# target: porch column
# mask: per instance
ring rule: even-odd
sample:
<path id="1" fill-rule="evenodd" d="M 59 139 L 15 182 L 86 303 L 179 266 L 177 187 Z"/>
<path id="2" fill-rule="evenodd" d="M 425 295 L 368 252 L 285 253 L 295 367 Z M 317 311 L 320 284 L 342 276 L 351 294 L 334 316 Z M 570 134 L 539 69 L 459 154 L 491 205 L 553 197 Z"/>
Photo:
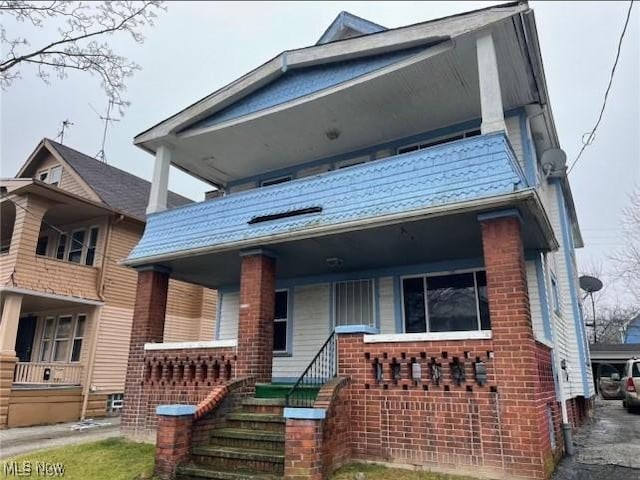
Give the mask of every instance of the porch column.
<path id="1" fill-rule="evenodd" d="M 478 37 L 476 41 L 480 95 L 482 119 L 481 130 L 482 134 L 502 131 L 506 131 L 498 68 L 494 42 L 491 32 L 485 32 Z"/>
<path id="2" fill-rule="evenodd" d="M 254 250 L 241 253 L 240 304 L 238 331 L 237 362 L 236 377 L 255 376 L 257 382 L 271 382 L 272 376 L 273 346 L 273 327 L 275 303 L 275 258 L 270 252 L 263 250 Z"/>
<path id="3" fill-rule="evenodd" d="M 154 170 L 149 199 L 146 213 L 149 214 L 161 211 L 166 210 L 167 206 L 168 184 L 170 167 L 172 156 L 172 149 L 167 145 L 160 145 L 156 152 Z"/>
<path id="4" fill-rule="evenodd" d="M 504 468 L 516 478 L 546 478 L 545 465 L 553 465 L 552 452 L 544 446 L 550 444 L 545 401 L 539 401 L 540 381 L 537 362 L 536 347 L 532 325 L 519 213 L 515 210 L 481 214 L 478 218 L 481 226 L 493 344 L 497 388 L 496 405 L 500 419 L 499 431 L 505 464 Z"/>
<path id="5" fill-rule="evenodd" d="M 6 428 L 7 424 L 9 403 L 16 361 L 15 345 L 21 308 L 22 295 L 11 293 L 5 293 L 2 308 L 2 316 L 0 322 L 0 429 Z"/>
<path id="6" fill-rule="evenodd" d="M 158 343 L 163 341 L 164 328 L 169 278 L 169 270 L 159 266 L 147 266 L 138 269 L 138 279 L 131 334 L 128 362 L 125 382 L 124 401 L 121 424 L 121 429 L 124 434 L 130 437 L 148 436 L 146 421 L 148 398 L 142 393 L 142 383 L 144 372 L 144 344 L 149 343 Z"/>

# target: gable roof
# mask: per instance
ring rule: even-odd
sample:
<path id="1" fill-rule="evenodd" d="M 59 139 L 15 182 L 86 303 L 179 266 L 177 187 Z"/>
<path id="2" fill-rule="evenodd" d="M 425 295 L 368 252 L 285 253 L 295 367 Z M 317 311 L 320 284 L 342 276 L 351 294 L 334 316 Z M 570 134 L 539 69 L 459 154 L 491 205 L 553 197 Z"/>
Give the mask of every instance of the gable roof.
<path id="1" fill-rule="evenodd" d="M 316 46 L 334 41 L 382 31 L 387 30 L 387 28 L 375 23 L 342 10 L 316 43 Z"/>
<path id="2" fill-rule="evenodd" d="M 150 192 L 151 183 L 126 171 L 105 163 L 67 146 L 49 139 L 43 139 L 28 161 L 18 172 L 18 176 L 24 176 L 28 170 L 32 161 L 38 157 L 37 153 L 43 148 L 53 150 L 74 171 L 97 196 L 101 201 L 109 207 L 142 222 L 146 222 L 146 209 Z M 194 202 L 193 201 L 174 192 L 168 192 L 167 207 L 172 208 Z"/>

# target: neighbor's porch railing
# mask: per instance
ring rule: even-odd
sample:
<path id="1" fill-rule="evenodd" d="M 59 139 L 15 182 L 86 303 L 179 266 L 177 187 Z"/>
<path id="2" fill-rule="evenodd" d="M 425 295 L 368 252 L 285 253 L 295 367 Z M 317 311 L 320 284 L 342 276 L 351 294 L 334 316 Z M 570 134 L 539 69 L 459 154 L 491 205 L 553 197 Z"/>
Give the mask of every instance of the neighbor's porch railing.
<path id="1" fill-rule="evenodd" d="M 311 362 L 294 385 L 289 391 L 286 396 L 285 402 L 287 407 L 303 407 L 308 408 L 313 407 L 319 389 L 327 382 L 337 376 L 337 355 L 336 336 L 334 331 L 330 335 Z"/>
<path id="2" fill-rule="evenodd" d="M 82 385 L 83 372 L 84 366 L 80 364 L 72 363 L 38 362 L 18 362 L 15 367 L 13 383 L 18 384 L 58 385 Z"/>

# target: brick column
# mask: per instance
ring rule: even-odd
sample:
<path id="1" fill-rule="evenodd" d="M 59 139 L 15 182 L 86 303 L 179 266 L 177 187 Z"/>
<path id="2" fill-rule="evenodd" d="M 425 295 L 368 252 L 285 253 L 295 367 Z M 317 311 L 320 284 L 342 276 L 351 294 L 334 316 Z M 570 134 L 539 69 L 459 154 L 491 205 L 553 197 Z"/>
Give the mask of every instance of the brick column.
<path id="1" fill-rule="evenodd" d="M 481 224 L 484 256 L 487 279 L 497 387 L 496 405 L 499 410 L 499 431 L 504 469 L 515 478 L 546 478 L 551 472 L 544 471 L 553 468 L 552 453 L 543 447 L 549 436 L 544 420 L 546 413 L 544 404 L 537 401 L 540 388 L 535 342 L 532 325 L 519 215 L 513 211 L 478 216 Z"/>
<path id="2" fill-rule="evenodd" d="M 322 453 L 323 447 L 322 443 L 323 437 L 322 429 L 323 419 L 298 419 L 288 418 L 286 421 L 286 434 L 285 451 L 284 474 L 285 480 L 322 480 Z"/>
<path id="3" fill-rule="evenodd" d="M 242 254 L 242 259 L 240 285 L 240 306 L 238 330 L 237 362 L 236 367 L 237 377 L 254 376 L 257 382 L 271 382 L 272 376 L 273 344 L 273 326 L 275 303 L 275 258 L 263 250 L 256 250 Z"/>
<path id="4" fill-rule="evenodd" d="M 164 327 L 167 299 L 169 275 L 169 271 L 161 267 L 151 266 L 138 270 L 138 279 L 131 334 L 129 354 L 125 384 L 124 401 L 121 425 L 122 433 L 129 437 L 140 437 L 148 436 L 146 425 L 147 400 L 142 391 L 142 383 L 144 371 L 144 343 L 157 343 L 163 341 Z"/>
<path id="5" fill-rule="evenodd" d="M 176 467 L 189 459 L 190 453 L 192 433 L 192 427 L 194 419 L 195 407 L 186 405 L 165 405 L 157 408 L 158 420 L 158 426 L 156 440 L 154 475 L 163 480 L 170 480 L 175 479 Z"/>

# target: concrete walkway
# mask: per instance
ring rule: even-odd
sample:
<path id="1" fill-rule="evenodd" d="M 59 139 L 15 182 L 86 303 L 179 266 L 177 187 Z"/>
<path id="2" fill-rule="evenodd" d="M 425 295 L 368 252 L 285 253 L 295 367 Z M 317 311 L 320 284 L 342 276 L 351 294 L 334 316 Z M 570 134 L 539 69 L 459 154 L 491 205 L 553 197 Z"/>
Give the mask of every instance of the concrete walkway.
<path id="1" fill-rule="evenodd" d="M 620 400 L 597 400 L 594 419 L 579 432 L 574 439 L 576 446 L 576 455 L 572 457 L 565 457 L 558 466 L 552 480 L 627 480 L 640 478 L 640 414 L 628 412 L 622 408 Z"/>
<path id="2" fill-rule="evenodd" d="M 52 448 L 82 443 L 92 442 L 119 436 L 120 419 L 116 417 L 111 418 L 95 419 L 95 425 L 89 428 L 73 429 L 77 425 L 82 425 L 80 421 L 43 426 L 15 428 L 0 430 L 0 460 L 15 456 Z"/>

